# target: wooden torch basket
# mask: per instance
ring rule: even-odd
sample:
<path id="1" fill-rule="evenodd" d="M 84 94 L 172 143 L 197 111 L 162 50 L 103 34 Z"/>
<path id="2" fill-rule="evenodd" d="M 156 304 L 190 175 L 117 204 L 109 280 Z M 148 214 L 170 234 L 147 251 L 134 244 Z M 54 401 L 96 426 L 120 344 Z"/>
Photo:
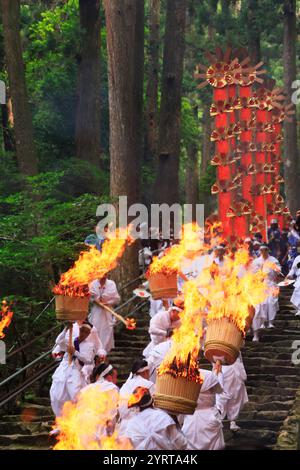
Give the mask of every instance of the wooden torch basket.
<path id="1" fill-rule="evenodd" d="M 168 275 L 161 273 L 157 273 L 152 275 L 149 279 L 149 286 L 153 299 L 157 300 L 158 299 L 162 299 L 175 298 L 177 295 L 177 273 L 175 273 Z"/>
<path id="2" fill-rule="evenodd" d="M 82 320 L 82 321 L 86 319 L 88 313 L 89 297 L 72 297 L 64 295 L 56 295 L 55 298 L 56 312 L 56 316 L 57 320 L 74 322 L 75 321 Z"/>
<path id="3" fill-rule="evenodd" d="M 236 361 L 243 341 L 243 337 L 242 333 L 232 321 L 225 317 L 223 318 L 217 319 L 210 321 L 207 327 L 205 344 L 204 349 L 204 356 L 211 362 L 216 362 L 216 360 L 220 360 L 224 364 L 231 365 Z"/>
<path id="4" fill-rule="evenodd" d="M 186 379 L 181 377 L 175 378 L 168 374 L 164 374 L 157 377 L 156 386 L 156 390 L 154 396 L 154 405 L 157 407 L 165 410 L 172 414 L 193 414 L 195 410 L 201 387 L 201 384 Z"/>

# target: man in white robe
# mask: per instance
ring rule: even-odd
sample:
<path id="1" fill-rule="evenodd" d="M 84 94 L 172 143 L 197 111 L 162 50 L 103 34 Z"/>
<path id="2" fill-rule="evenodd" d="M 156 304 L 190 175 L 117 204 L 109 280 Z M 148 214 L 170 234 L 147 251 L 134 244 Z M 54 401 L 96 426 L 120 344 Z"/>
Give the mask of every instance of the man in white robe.
<path id="1" fill-rule="evenodd" d="M 148 356 L 147 361 L 149 365 L 150 373 L 150 378 L 151 382 L 156 383 L 157 371 L 171 347 L 172 345 L 172 338 L 173 330 L 169 330 L 166 340 L 160 343 L 153 348 Z"/>
<path id="2" fill-rule="evenodd" d="M 265 323 L 268 328 L 274 328 L 274 322 L 276 314 L 279 309 L 278 298 L 279 291 L 277 284 L 281 271 L 280 264 L 277 259 L 269 255 L 269 247 L 263 244 L 260 248 L 261 256 L 252 262 L 252 266 L 253 272 L 261 271 L 266 274 L 265 285 L 266 285 L 267 297 L 265 301 L 256 306 L 256 310 L 252 325 L 253 330 L 254 332 L 253 341 L 259 341 L 259 337 L 258 333 L 259 329 L 265 328 Z"/>
<path id="3" fill-rule="evenodd" d="M 82 373 L 84 377 L 86 386 L 90 383 L 90 376 L 95 366 L 105 361 L 107 354 L 102 344 L 98 335 L 97 329 L 91 324 L 87 321 L 78 321 L 73 323 L 72 334 L 73 340 L 79 336 L 79 330 L 82 325 L 87 324 L 91 326 L 91 330 L 89 335 L 87 341 L 93 344 L 94 355 L 94 359 L 91 364 L 87 364 L 82 367 Z M 55 346 L 52 352 L 52 356 L 56 359 L 63 356 L 64 352 L 61 352 L 59 345 L 55 344 Z M 69 337 L 69 329 L 66 334 L 66 340 L 68 343 Z"/>
<path id="4" fill-rule="evenodd" d="M 167 311 L 163 310 L 158 313 L 151 319 L 149 329 L 149 333 L 151 341 L 148 345 L 143 352 L 143 356 L 147 359 L 151 351 L 155 346 L 163 341 L 167 338 L 167 334 L 170 329 L 176 328 L 180 326 L 180 312 L 182 312 L 181 308 L 175 306 L 171 306 Z"/>
<path id="5" fill-rule="evenodd" d="M 300 253 L 295 259 L 289 272 L 287 278 L 290 279 L 294 279 L 296 276 L 296 281 L 294 285 L 294 290 L 291 299 L 291 303 L 296 307 L 297 311 L 295 315 L 296 316 L 300 316 Z M 298 241 L 297 246 L 297 251 L 300 252 L 300 244 Z"/>
<path id="6" fill-rule="evenodd" d="M 128 408 L 128 402 L 129 398 L 137 387 L 147 388 L 152 396 L 154 389 L 154 384 L 149 379 L 150 372 L 148 364 L 146 360 L 142 359 L 137 359 L 134 363 L 130 374 L 128 378 L 121 388 L 120 391 L 120 404 L 119 409 L 120 421 L 119 434 L 123 435 L 126 429 L 128 422 L 138 411 L 137 407 Z"/>
<path id="7" fill-rule="evenodd" d="M 149 390 L 138 387 L 134 392 L 133 397 L 129 401 L 128 407 L 134 406 L 139 408 L 140 412 L 129 421 L 126 430 L 125 436 L 131 440 L 135 450 L 185 450 L 187 446 L 186 440 L 178 425 L 168 413 L 160 409 L 153 409 L 153 401 Z"/>
<path id="8" fill-rule="evenodd" d="M 234 432 L 240 429 L 236 423 L 240 411 L 248 401 L 248 397 L 245 383 L 247 376 L 242 359 L 241 352 L 234 364 L 226 366 L 222 365 L 222 372 L 219 376 L 219 380 L 223 387 L 223 392 L 217 395 L 216 404 L 221 413 L 223 420 L 226 416 L 230 422 L 230 429 Z"/>
<path id="9" fill-rule="evenodd" d="M 104 277 L 94 281 L 89 285 L 90 297 L 92 305 L 89 318 L 89 321 L 96 327 L 99 337 L 104 349 L 109 353 L 114 347 L 114 333 L 113 329 L 116 322 L 115 317 L 107 310 L 100 305 L 103 304 L 112 307 L 118 303 L 119 303 L 120 299 L 115 282 Z"/>
<path id="10" fill-rule="evenodd" d="M 187 450 L 222 450 L 225 446 L 222 421 L 220 413 L 216 406 L 216 394 L 221 393 L 223 390 L 216 373 L 201 369 L 200 368 L 201 375 L 204 379 L 199 396 L 196 409 L 193 415 L 186 415 L 184 418 L 182 431 L 186 438 L 188 443 Z"/>
<path id="11" fill-rule="evenodd" d="M 54 373 L 52 379 L 52 384 L 50 390 L 50 394 L 51 404 L 53 411 L 56 416 L 60 416 L 63 406 L 66 401 L 74 401 L 78 393 L 85 385 L 84 377 L 82 373 L 82 367 L 86 364 L 91 364 L 94 357 L 93 344 L 87 340 L 91 330 L 91 327 L 87 325 L 83 325 L 80 329 L 78 337 L 74 339 L 72 346 L 70 348 L 69 343 L 68 328 L 65 328 L 56 339 L 56 345 L 61 349 L 59 350 L 65 352 L 62 360 L 59 366 Z M 70 366 L 69 364 L 69 358 L 70 354 L 72 358 Z"/>

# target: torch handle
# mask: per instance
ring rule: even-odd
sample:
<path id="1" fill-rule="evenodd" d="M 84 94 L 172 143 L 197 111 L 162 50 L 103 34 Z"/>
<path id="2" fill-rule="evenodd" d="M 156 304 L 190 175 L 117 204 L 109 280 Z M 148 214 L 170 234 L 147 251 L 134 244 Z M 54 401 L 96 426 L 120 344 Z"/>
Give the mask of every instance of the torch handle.
<path id="1" fill-rule="evenodd" d="M 71 323 L 69 331 L 69 348 L 72 347 L 73 343 L 73 323 Z M 71 365 L 72 361 L 72 355 L 69 351 L 68 360 L 69 367 Z"/>
<path id="2" fill-rule="evenodd" d="M 108 311 L 120 321 L 124 323 L 125 326 L 127 326 L 126 320 L 120 315 L 118 314 L 112 309 L 106 305 L 99 301 L 98 300 L 98 305 L 107 310 Z"/>

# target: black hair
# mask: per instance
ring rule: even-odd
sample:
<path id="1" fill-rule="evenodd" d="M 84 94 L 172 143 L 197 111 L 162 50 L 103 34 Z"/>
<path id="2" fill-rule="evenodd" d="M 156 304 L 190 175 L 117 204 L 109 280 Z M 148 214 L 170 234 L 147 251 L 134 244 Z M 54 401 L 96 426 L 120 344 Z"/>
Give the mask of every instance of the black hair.
<path id="1" fill-rule="evenodd" d="M 106 368 L 109 367 L 109 364 L 105 363 L 101 363 L 101 364 L 95 367 L 94 367 L 93 371 L 91 375 L 91 381 L 93 384 L 96 380 L 97 376 L 98 376 L 102 373 L 103 373 Z M 113 372 L 115 368 L 112 368 L 104 377 L 104 378 L 108 376 L 108 375 L 112 375 Z"/>
<path id="2" fill-rule="evenodd" d="M 132 374 L 136 374 L 139 369 L 143 368 L 148 366 L 148 362 L 143 358 L 135 360 L 132 366 L 131 370 Z"/>

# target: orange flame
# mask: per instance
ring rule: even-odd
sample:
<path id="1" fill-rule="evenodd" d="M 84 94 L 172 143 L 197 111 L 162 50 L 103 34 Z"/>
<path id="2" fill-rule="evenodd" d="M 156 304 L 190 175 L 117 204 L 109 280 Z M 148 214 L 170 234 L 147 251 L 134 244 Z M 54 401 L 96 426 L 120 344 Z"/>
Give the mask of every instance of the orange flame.
<path id="1" fill-rule="evenodd" d="M 203 250 L 203 242 L 201 241 L 203 233 L 195 222 L 191 224 L 187 224 L 183 226 L 183 235 L 179 244 L 174 245 L 167 249 L 162 257 L 154 257 L 147 273 L 147 278 L 154 274 L 162 273 L 169 275 L 180 271 L 180 265 L 183 258 L 188 255 L 194 256 L 199 253 L 199 250 Z"/>
<path id="2" fill-rule="evenodd" d="M 134 240 L 129 234 L 130 226 L 125 229 L 119 228 L 113 234 L 107 234 L 107 238 L 103 244 L 101 253 L 95 246 L 89 247 L 88 251 L 81 252 L 79 258 L 75 263 L 74 266 L 61 276 L 59 283 L 53 289 L 54 294 L 58 294 L 73 296 L 88 296 L 88 284 L 94 280 L 104 277 L 106 274 L 117 267 L 118 260 L 122 257 L 127 244 L 131 244 Z"/>
<path id="3" fill-rule="evenodd" d="M 136 328 L 136 320 L 133 318 L 126 318 L 125 320 L 126 324 L 126 328 L 129 330 L 135 330 Z"/>
<path id="4" fill-rule="evenodd" d="M 198 366 L 198 359 L 203 333 L 203 321 L 205 317 L 207 323 L 215 319 L 226 317 L 233 321 L 240 330 L 244 333 L 250 306 L 256 306 L 265 300 L 271 291 L 265 282 L 266 274 L 261 271 L 255 272 L 251 271 L 249 251 L 245 249 L 240 249 L 225 258 L 223 266 L 218 266 L 216 263 L 203 269 L 196 279 L 187 281 L 183 286 L 184 301 L 184 312 L 180 315 L 181 323 L 179 328 L 175 330 L 172 340 L 172 347 L 159 368 L 158 375 L 168 373 L 175 377 L 185 377 L 196 382 L 202 382 Z"/>
<path id="5" fill-rule="evenodd" d="M 4 301 L 3 299 L 0 314 L 1 314 L 0 319 L 0 339 L 3 339 L 5 336 L 4 332 L 3 332 L 5 328 L 8 328 L 12 320 L 13 314 L 10 307 L 7 303 L 5 299 Z"/>
<path id="6" fill-rule="evenodd" d="M 128 439 L 120 438 L 117 432 L 113 430 L 113 423 L 116 417 L 118 401 L 117 395 L 111 392 L 100 392 L 97 385 L 87 387 L 79 393 L 76 403 L 70 402 L 65 402 L 61 418 L 57 417 L 54 427 L 60 430 L 54 450 L 128 450 L 132 449 L 131 443 Z"/>
<path id="7" fill-rule="evenodd" d="M 128 402 L 128 408 L 130 408 L 135 405 L 138 404 L 145 394 L 149 394 L 149 389 L 144 387 L 137 387 L 134 391 L 130 396 Z"/>
<path id="8" fill-rule="evenodd" d="M 203 333 L 202 324 L 203 312 L 206 305 L 206 299 L 200 294 L 195 280 L 185 282 L 183 289 L 184 297 L 184 309 L 180 316 L 181 323 L 180 327 L 176 329 L 172 337 L 172 346 L 161 365 L 157 374 L 161 375 L 165 373 L 169 373 L 175 377 L 184 377 L 190 380 L 202 383 L 203 379 L 200 375 L 198 364 L 198 358 L 200 347 L 200 340 Z"/>
<path id="9" fill-rule="evenodd" d="M 204 294 L 206 298 L 208 307 L 207 323 L 214 319 L 226 317 L 233 321 L 243 333 L 249 312 L 249 306 L 255 306 L 263 302 L 270 293 L 270 289 L 266 286 L 265 281 L 266 274 L 261 271 L 253 272 L 249 266 L 250 262 L 250 257 L 247 250 L 240 248 L 235 254 L 225 258 L 224 266 L 213 271 L 213 280 L 208 282 L 207 272 L 203 271 L 199 276 L 196 281 L 199 286 L 205 285 L 205 290 Z"/>

